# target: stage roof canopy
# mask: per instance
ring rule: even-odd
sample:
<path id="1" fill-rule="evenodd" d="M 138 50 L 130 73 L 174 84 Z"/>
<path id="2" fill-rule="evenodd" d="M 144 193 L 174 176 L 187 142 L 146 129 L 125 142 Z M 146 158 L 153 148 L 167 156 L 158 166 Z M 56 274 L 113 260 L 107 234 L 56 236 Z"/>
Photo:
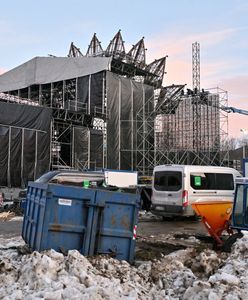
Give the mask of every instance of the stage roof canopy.
<path id="1" fill-rule="evenodd" d="M 5 73 L 0 76 L 0 92 L 5 92 L 24 88 L 33 85 L 39 84 L 43 84 L 65 80 L 84 76 L 97 73 L 101 71 L 107 70 L 111 70 L 111 57 L 36 57 L 23 64 Z"/>

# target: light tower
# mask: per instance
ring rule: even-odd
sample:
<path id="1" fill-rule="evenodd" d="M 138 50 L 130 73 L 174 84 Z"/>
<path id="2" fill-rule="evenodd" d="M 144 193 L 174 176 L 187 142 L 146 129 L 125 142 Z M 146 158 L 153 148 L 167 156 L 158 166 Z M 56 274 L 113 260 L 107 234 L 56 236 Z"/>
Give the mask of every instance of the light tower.
<path id="1" fill-rule="evenodd" d="M 200 44 L 197 42 L 196 42 L 192 44 L 192 85 L 193 91 L 200 92 Z"/>

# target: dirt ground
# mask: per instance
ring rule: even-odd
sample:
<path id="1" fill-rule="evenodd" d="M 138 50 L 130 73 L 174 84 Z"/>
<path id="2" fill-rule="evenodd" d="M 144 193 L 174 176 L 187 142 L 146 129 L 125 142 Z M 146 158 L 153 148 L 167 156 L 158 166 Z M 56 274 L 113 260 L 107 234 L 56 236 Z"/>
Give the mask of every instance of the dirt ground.
<path id="1" fill-rule="evenodd" d="M 206 235 L 206 230 L 201 222 L 185 218 L 163 221 L 161 217 L 154 217 L 154 219 L 144 219 L 141 217 L 139 221 L 138 226 L 137 232 L 138 236 L 145 237 L 153 235 L 155 236 L 171 234 L 180 233 L 189 234 L 187 235 L 193 234 L 191 235 L 201 234 Z M 0 221 L 0 235 L 11 235 L 16 236 L 21 234 L 22 223 L 21 219 L 17 221 L 10 221 L 6 222 L 4 221 Z"/>
<path id="2" fill-rule="evenodd" d="M 137 232 L 139 236 L 156 235 L 167 234 L 182 233 L 195 235 L 196 234 L 206 234 L 206 230 L 202 223 L 198 220 L 193 220 L 189 218 L 179 218 L 170 220 L 170 219 L 163 221 L 161 217 L 157 217 L 151 220 L 143 219 L 142 220 L 142 216 L 139 221 Z"/>
<path id="3" fill-rule="evenodd" d="M 139 221 L 137 229 L 136 254 L 136 261 L 145 261 L 157 258 L 159 259 L 162 255 L 166 255 L 176 250 L 183 249 L 190 247 L 200 251 L 203 249 L 212 247 L 211 241 L 208 236 L 206 230 L 201 222 L 187 218 L 169 219 L 165 221 L 160 217 L 154 217 L 151 213 L 139 216 Z M 0 236 L 4 238 L 19 236 L 21 235 L 22 227 L 22 220 L 14 220 L 10 221 L 0 221 Z"/>
<path id="4" fill-rule="evenodd" d="M 188 218 L 179 218 L 163 220 L 162 217 L 156 217 L 149 213 L 147 214 L 140 215 L 137 231 L 136 256 L 136 260 L 139 261 L 156 259 L 160 259 L 162 255 L 166 255 L 174 251 L 189 248 L 187 247 L 194 248 L 197 252 L 205 249 L 212 249 L 213 243 L 201 221 Z"/>

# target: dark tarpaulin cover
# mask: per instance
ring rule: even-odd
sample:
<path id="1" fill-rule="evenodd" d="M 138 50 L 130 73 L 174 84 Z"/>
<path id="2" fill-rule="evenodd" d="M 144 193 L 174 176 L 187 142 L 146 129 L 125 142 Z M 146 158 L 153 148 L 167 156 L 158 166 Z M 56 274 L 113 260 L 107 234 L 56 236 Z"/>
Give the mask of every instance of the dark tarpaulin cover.
<path id="1" fill-rule="evenodd" d="M 96 108 L 98 113 L 102 112 L 103 96 L 103 80 L 104 72 L 98 72 L 100 73 L 92 74 L 91 77 L 90 98 L 90 113 L 94 113 Z"/>
<path id="2" fill-rule="evenodd" d="M 9 128 L 7 127 L 0 126 L 0 150 L 1 148 L 0 155 L 0 186 L 7 186 L 8 168 L 8 160 L 9 140 Z"/>
<path id="3" fill-rule="evenodd" d="M 77 87 L 77 91 L 78 103 L 82 103 L 83 104 L 87 104 L 88 109 L 88 113 L 92 113 L 96 112 L 100 113 L 102 112 L 103 98 L 103 88 L 104 72 L 98 72 L 100 73 L 92 74 L 89 76 L 79 77 L 78 80 Z M 78 106 L 80 109 L 81 105 L 79 104 Z"/>
<path id="4" fill-rule="evenodd" d="M 22 145 L 20 145 L 20 141 L 22 141 L 22 130 L 20 129 L 15 128 L 11 128 L 11 135 L 10 154 L 10 158 L 11 156 L 10 163 L 10 175 L 11 185 L 16 187 L 21 186 L 21 165 L 22 149 Z"/>
<path id="5" fill-rule="evenodd" d="M 50 154 L 50 133 L 38 132 L 36 132 L 37 136 L 37 143 L 38 147 L 37 156 L 37 162 L 35 178 L 37 178 L 49 170 Z"/>
<path id="6" fill-rule="evenodd" d="M 0 102 L 0 124 L 8 125 L 10 126 L 21 127 L 40 130 L 44 131 L 48 131 L 50 127 L 51 117 L 52 112 L 50 108 L 45 108 L 36 106 L 26 105 L 21 105 L 14 103 L 10 103 Z"/>
<path id="7" fill-rule="evenodd" d="M 103 168 L 103 135 L 101 131 L 92 129 L 90 131 L 90 168 L 92 169 Z"/>
<path id="8" fill-rule="evenodd" d="M 89 76 L 85 76 L 83 77 L 79 77 L 78 79 L 77 88 L 78 102 L 83 104 L 87 104 L 88 106 L 89 92 Z M 78 105 L 79 108 L 83 106 L 79 105 Z"/>
<path id="9" fill-rule="evenodd" d="M 88 166 L 88 128 L 84 127 L 75 127 L 73 128 L 74 132 L 74 161 L 75 167 L 80 168 L 87 166 Z"/>
<path id="10" fill-rule="evenodd" d="M 119 83 L 120 77 L 117 75 L 107 71 L 106 77 L 107 85 L 107 104 L 109 112 L 109 118 L 107 128 L 107 168 L 112 169 L 120 169 L 119 166 L 120 163 L 119 158 L 120 145 L 119 144 L 119 125 L 120 127 L 119 112 L 120 109 L 119 104 Z"/>
<path id="11" fill-rule="evenodd" d="M 148 115 L 152 112 L 154 103 L 154 88 L 150 86 L 125 78 L 119 76 L 110 72 L 106 72 L 107 94 L 107 101 L 109 116 L 107 127 L 107 168 L 112 169 L 131 169 L 136 170 L 142 159 L 142 151 L 148 149 L 153 150 L 154 146 L 154 132 L 150 128 L 154 128 L 154 124 L 144 124 L 143 117 Z M 148 125 L 149 129 L 149 133 L 145 140 L 143 140 L 143 132 L 148 129 L 143 127 Z M 151 155 L 153 155 L 154 151 L 150 151 Z M 147 157 L 147 161 L 153 158 Z"/>
<path id="12" fill-rule="evenodd" d="M 34 180 L 45 172 L 49 170 L 50 164 L 50 127 L 52 114 L 52 110 L 49 108 L 44 108 L 26 105 L 21 105 L 17 104 L 0 102 L 0 164 L 1 168 L 0 177 L 0 186 L 19 187 L 26 185 L 29 180 Z"/>
<path id="13" fill-rule="evenodd" d="M 103 135 L 101 131 L 92 129 L 90 130 L 85 127 L 74 127 L 74 159 L 75 167 L 80 168 L 89 168 L 94 169 L 99 168 L 103 168 Z"/>
<path id="14" fill-rule="evenodd" d="M 120 140 L 121 143 L 120 148 L 121 148 L 120 167 L 121 170 L 128 170 L 132 169 L 132 151 L 131 153 L 132 145 L 132 140 L 131 136 L 132 126 L 132 83 L 130 79 L 123 78 L 121 81 L 121 111 L 120 115 L 121 131 L 120 130 L 121 135 Z"/>
<path id="15" fill-rule="evenodd" d="M 35 171 L 35 158 L 36 138 L 36 131 L 32 130 L 25 130 L 24 135 L 24 152 L 23 163 L 24 161 L 23 177 L 28 181 L 30 181 L 34 179 Z"/>

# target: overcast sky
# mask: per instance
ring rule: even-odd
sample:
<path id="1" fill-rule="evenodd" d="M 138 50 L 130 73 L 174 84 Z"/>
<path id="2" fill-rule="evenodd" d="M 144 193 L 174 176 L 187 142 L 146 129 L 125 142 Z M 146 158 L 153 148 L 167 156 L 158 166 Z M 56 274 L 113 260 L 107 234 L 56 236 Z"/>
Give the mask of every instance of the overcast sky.
<path id="1" fill-rule="evenodd" d="M 112 0 L 98 1 L 66 0 L 45 0 L 41 1 L 21 0 L 10 0 L 1 2 L 0 35 L 0 73 L 4 72 L 13 68 L 36 56 L 46 56 L 50 54 L 58 56 L 67 56 L 71 41 L 85 53 L 92 37 L 95 32 L 105 49 L 117 31 L 121 28 L 126 50 L 130 49 L 140 38 L 144 36 L 147 50 L 147 63 L 168 54 L 164 85 L 186 83 L 190 89 L 192 85 L 192 56 L 191 51 L 193 42 L 199 41 L 201 50 L 201 88 L 219 87 L 228 91 L 229 99 L 229 105 L 248 110 L 248 20 L 248 1 L 242 0 L 210 0 L 206 1 L 192 0 L 131 0 L 122 1 Z M 229 114 L 229 132 L 230 136 L 240 137 L 240 128 L 248 128 L 248 116 Z"/>

